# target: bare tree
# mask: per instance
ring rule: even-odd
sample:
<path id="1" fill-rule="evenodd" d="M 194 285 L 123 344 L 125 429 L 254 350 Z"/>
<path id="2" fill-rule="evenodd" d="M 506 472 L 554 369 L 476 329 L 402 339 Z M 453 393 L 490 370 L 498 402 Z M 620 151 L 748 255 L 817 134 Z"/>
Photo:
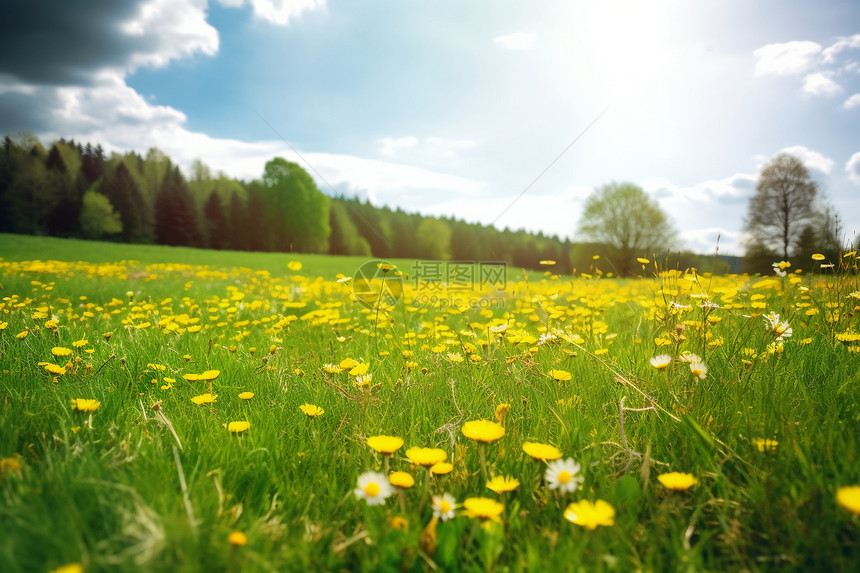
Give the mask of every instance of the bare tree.
<path id="1" fill-rule="evenodd" d="M 782 256 L 787 260 L 790 247 L 796 242 L 802 229 L 818 215 L 816 208 L 817 185 L 811 178 L 808 170 L 800 160 L 783 152 L 766 164 L 761 171 L 755 194 L 750 198 L 749 212 L 744 222 L 744 230 L 752 236 L 752 243 L 773 248 L 782 252 Z"/>

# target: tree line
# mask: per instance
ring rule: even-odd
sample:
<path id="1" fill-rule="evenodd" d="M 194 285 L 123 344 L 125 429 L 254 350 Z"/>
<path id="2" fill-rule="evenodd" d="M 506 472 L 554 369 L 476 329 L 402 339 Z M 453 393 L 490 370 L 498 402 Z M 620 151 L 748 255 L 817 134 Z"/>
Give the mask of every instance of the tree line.
<path id="1" fill-rule="evenodd" d="M 0 232 L 232 250 L 341 254 L 386 258 L 415 258 L 445 260 L 501 261 L 528 268 L 540 268 L 540 260 L 554 259 L 561 268 L 569 268 L 570 241 L 538 233 L 488 227 L 450 217 L 429 217 L 341 196 L 331 197 L 321 192 L 304 168 L 279 157 L 268 162 L 260 179 L 245 181 L 214 173 L 200 161 L 193 161 L 187 177 L 167 155 L 152 147 L 144 156 L 136 152 L 106 154 L 102 146 L 61 139 L 46 147 L 29 132 L 4 137 L 0 157 Z"/>

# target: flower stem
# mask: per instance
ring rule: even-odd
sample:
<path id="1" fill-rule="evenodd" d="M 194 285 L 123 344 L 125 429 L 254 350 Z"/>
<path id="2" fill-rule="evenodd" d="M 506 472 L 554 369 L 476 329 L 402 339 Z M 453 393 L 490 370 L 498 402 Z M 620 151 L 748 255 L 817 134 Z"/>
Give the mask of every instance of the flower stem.
<path id="1" fill-rule="evenodd" d="M 483 476 L 485 481 L 489 481 L 489 479 L 486 461 L 485 453 L 484 448 L 485 450 L 485 446 L 483 443 L 479 443 L 478 446 L 479 458 L 482 470 Z"/>

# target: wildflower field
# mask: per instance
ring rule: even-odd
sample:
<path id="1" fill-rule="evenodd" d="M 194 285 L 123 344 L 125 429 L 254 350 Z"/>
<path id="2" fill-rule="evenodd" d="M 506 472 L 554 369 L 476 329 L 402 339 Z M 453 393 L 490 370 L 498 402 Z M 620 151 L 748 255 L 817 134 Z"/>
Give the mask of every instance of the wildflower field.
<path id="1" fill-rule="evenodd" d="M 853 252 L 812 276 L 778 264 L 772 277 L 710 277 L 704 270 L 668 269 L 658 261 L 639 259 L 642 278 L 621 280 L 546 264 L 546 273 L 508 268 L 505 277 L 448 286 L 410 278 L 412 260 L 366 265 L 366 259 L 278 254 L 255 255 L 0 236 L 0 572 L 95 571 L 785 571 L 852 571 L 860 561 L 860 286 Z"/>

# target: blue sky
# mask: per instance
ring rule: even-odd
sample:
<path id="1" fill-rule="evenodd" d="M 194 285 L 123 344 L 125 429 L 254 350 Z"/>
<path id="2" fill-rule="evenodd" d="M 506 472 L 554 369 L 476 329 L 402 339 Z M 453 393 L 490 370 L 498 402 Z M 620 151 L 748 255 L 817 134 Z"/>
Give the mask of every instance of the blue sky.
<path id="1" fill-rule="evenodd" d="M 719 234 L 722 253 L 741 254 L 741 222 L 761 164 L 784 149 L 802 158 L 842 216 L 848 238 L 860 231 L 860 7 L 857 2 L 627 0 L 520 2 L 349 2 L 333 0 L 149 0 L 119 3 L 102 0 L 61 8 L 46 0 L 2 8 L 0 72 L 0 132 L 28 129 L 47 139 L 61 136 L 100 142 L 117 151 L 158 147 L 185 166 L 198 157 L 215 170 L 246 179 L 260 176 L 266 160 L 277 155 L 302 163 L 259 116 L 263 117 L 321 174 L 320 188 L 428 214 L 441 214 L 574 238 L 585 197 L 596 187 L 612 181 L 636 182 L 660 202 L 681 232 L 686 249 L 712 252 Z M 604 109 L 606 113 L 508 212 L 499 214 Z"/>

